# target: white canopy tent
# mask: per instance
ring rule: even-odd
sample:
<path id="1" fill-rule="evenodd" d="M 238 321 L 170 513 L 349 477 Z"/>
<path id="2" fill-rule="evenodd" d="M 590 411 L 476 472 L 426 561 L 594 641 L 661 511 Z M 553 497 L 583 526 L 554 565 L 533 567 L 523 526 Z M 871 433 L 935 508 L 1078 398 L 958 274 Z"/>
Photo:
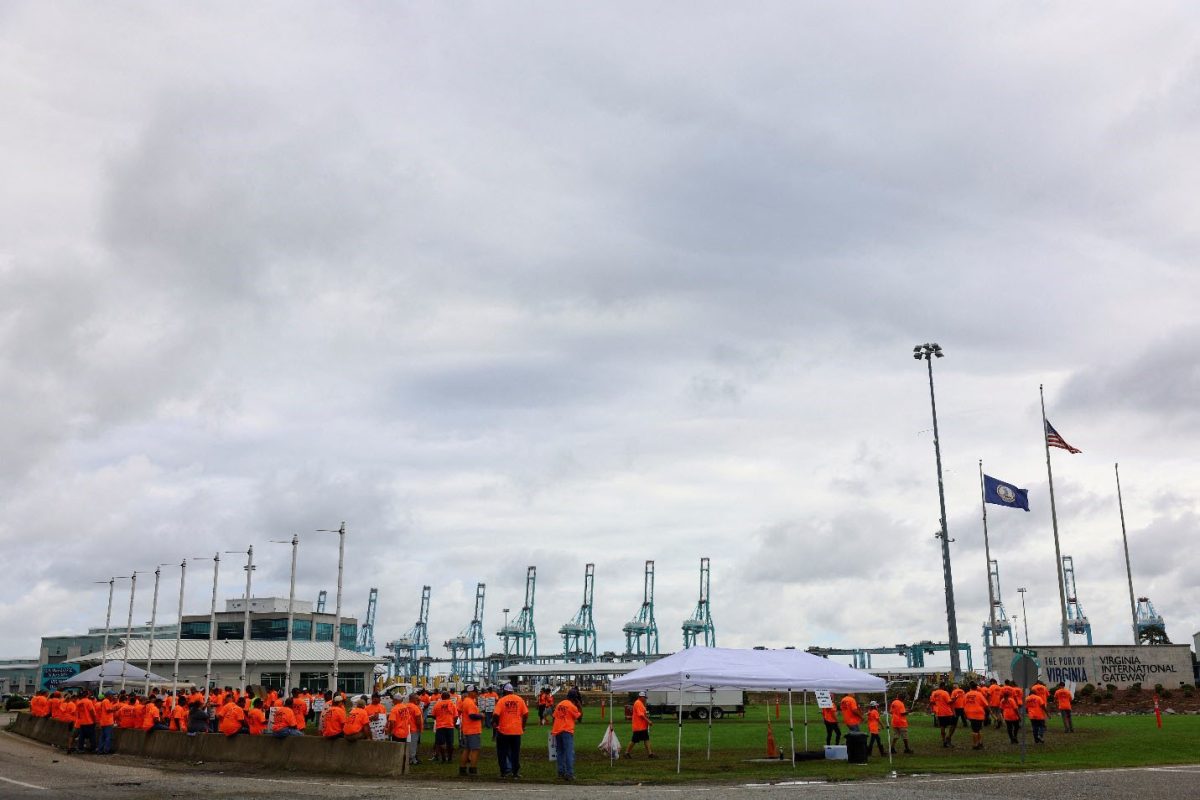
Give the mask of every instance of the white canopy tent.
<path id="1" fill-rule="evenodd" d="M 119 686 L 123 691 L 125 683 L 147 683 L 158 685 L 169 685 L 172 680 L 145 670 L 133 664 L 115 660 L 86 670 L 61 683 L 60 686 L 99 686 L 102 678 L 104 683 Z"/>
<path id="2" fill-rule="evenodd" d="M 721 688 L 761 691 L 786 691 L 788 695 L 790 733 L 793 765 L 795 761 L 795 746 L 791 699 L 792 691 L 820 691 L 879 693 L 886 694 L 886 681 L 881 678 L 803 651 L 793 650 L 752 650 L 694 647 L 679 652 L 613 680 L 611 684 L 611 692 L 656 690 L 705 691 Z M 677 737 L 677 773 L 681 768 L 682 703 L 680 703 Z"/>

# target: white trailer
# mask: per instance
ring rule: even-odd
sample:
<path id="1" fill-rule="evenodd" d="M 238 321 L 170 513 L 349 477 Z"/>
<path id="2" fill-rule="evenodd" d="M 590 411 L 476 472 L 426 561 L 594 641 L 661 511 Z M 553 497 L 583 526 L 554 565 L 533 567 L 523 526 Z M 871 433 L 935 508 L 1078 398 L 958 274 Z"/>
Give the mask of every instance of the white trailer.
<path id="1" fill-rule="evenodd" d="M 682 702 L 682 713 L 697 719 L 708 719 L 710 711 L 713 719 L 720 719 L 727 714 L 744 714 L 745 706 L 744 692 L 736 689 L 718 689 L 711 691 L 702 691 L 690 690 L 682 692 L 682 698 L 679 690 L 647 691 L 647 711 L 651 714 L 677 716 Z"/>

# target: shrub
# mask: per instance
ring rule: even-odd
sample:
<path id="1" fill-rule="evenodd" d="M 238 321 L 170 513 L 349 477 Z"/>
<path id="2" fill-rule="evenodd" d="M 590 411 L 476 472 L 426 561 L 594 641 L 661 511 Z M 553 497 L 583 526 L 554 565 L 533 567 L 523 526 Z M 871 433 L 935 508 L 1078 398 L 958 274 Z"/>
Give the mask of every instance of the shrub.
<path id="1" fill-rule="evenodd" d="M 1106 691 L 1110 693 L 1117 691 L 1117 686 L 1111 683 L 1107 683 L 1105 687 Z"/>
<path id="2" fill-rule="evenodd" d="M 1113 692 L 1107 690 L 1102 696 L 1104 700 L 1113 700 L 1114 696 Z"/>
<path id="3" fill-rule="evenodd" d="M 1143 688 L 1141 682 L 1135 682 L 1128 687 L 1128 691 L 1134 693 L 1141 692 Z"/>
<path id="4" fill-rule="evenodd" d="M 1164 691 L 1164 687 L 1160 682 L 1159 684 L 1155 684 L 1154 689 L 1155 692 L 1160 694 Z"/>
<path id="5" fill-rule="evenodd" d="M 1082 688 L 1078 690 L 1078 696 L 1082 697 L 1086 697 L 1092 695 L 1096 691 L 1096 687 L 1090 683 L 1086 683 Z"/>

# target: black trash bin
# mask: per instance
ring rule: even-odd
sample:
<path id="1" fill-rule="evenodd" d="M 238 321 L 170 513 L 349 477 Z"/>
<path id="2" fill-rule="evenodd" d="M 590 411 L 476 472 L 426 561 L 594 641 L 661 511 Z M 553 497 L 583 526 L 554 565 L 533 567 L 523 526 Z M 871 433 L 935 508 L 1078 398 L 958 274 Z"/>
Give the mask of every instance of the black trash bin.
<path id="1" fill-rule="evenodd" d="M 847 759 L 850 764 L 867 764 L 869 752 L 868 746 L 869 738 L 866 733 L 858 732 L 848 732 L 844 738 L 845 744 L 847 748 Z"/>

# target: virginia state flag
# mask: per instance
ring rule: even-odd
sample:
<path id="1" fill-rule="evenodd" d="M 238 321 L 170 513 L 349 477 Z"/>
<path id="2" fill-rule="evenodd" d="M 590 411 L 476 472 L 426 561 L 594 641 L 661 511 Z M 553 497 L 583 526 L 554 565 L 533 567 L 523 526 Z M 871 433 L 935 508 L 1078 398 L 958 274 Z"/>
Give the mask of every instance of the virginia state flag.
<path id="1" fill-rule="evenodd" d="M 986 503 L 1019 508 L 1029 511 L 1028 490 L 1021 489 L 1012 484 L 1000 480 L 984 474 L 984 499 Z"/>

